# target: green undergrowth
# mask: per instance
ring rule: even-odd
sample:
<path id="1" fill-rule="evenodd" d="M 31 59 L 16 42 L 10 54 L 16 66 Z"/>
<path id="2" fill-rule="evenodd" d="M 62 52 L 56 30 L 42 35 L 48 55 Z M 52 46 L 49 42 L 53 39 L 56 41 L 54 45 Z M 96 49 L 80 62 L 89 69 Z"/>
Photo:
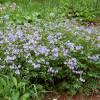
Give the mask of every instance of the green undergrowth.
<path id="1" fill-rule="evenodd" d="M 99 50 L 100 44 L 100 29 L 96 28 L 90 28 L 82 26 L 77 26 L 79 25 L 76 20 L 81 21 L 95 21 L 98 16 L 99 20 L 99 9 L 100 5 L 98 0 L 0 0 L 0 100 L 31 100 L 34 98 L 37 100 L 42 100 L 44 94 L 50 92 L 54 91 L 59 92 L 67 92 L 71 96 L 72 96 L 78 93 L 82 93 L 88 95 L 95 93 L 99 94 L 100 86 L 100 54 Z M 32 49 L 36 45 L 35 51 Z M 47 57 L 45 53 L 48 53 Z M 56 55 L 57 59 L 54 59 Z M 67 52 L 68 49 L 68 55 L 66 54 Z M 8 62 L 13 59 L 10 63 Z M 42 50 L 47 50 L 45 52 Z M 38 51 L 38 47 L 40 47 L 39 49 Z M 74 71 L 74 67 L 76 67 Z M 21 53 L 16 53 L 19 52 Z"/>
<path id="2" fill-rule="evenodd" d="M 92 21 L 96 20 L 96 17 L 99 16 L 100 12 L 99 14 L 100 6 L 100 1 L 98 0 L 75 0 L 77 1 L 71 0 L 41 0 L 43 1 L 39 0 L 16 0 L 18 1 L 14 0 L 0 0 L 1 4 L 5 4 L 6 6 L 8 5 L 12 5 L 13 7 L 16 5 L 12 4 L 15 2 L 17 6 L 16 9 L 17 10 L 12 11 L 9 7 L 5 10 L 2 12 L 1 13 L 2 16 L 6 15 L 10 16 L 10 18 L 12 21 L 20 23 L 27 20 L 30 22 L 31 22 L 37 19 L 37 18 L 39 19 L 43 19 L 47 20 L 52 19 L 52 20 L 54 19 L 55 21 L 56 17 L 60 17 L 65 16 L 70 19 L 72 18 L 76 18 L 78 20 L 88 21 Z"/>

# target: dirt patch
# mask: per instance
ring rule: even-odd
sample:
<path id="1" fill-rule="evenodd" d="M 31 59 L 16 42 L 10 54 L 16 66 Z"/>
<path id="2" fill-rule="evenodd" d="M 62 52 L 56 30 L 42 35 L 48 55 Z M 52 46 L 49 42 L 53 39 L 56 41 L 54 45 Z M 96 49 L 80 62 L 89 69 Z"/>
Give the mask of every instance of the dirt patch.
<path id="1" fill-rule="evenodd" d="M 82 94 L 78 94 L 74 96 L 71 97 L 70 95 L 69 97 L 67 93 L 59 93 L 61 94 L 55 93 L 49 93 L 47 94 L 46 94 L 43 100 L 100 100 L 100 95 L 94 94 L 90 96 L 87 96 Z"/>

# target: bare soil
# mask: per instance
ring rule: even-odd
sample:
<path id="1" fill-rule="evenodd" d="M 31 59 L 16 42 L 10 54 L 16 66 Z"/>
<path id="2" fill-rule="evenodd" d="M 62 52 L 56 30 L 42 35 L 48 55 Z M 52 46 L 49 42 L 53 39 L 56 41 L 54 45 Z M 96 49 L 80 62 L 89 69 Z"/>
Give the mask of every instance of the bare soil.
<path id="1" fill-rule="evenodd" d="M 47 93 L 43 99 L 44 100 L 100 100 L 100 94 L 94 94 L 90 96 L 87 96 L 82 94 L 78 94 L 74 96 L 71 97 L 70 95 L 69 97 L 67 93 L 60 93 L 62 94 L 54 93 L 48 93 L 48 95 Z"/>

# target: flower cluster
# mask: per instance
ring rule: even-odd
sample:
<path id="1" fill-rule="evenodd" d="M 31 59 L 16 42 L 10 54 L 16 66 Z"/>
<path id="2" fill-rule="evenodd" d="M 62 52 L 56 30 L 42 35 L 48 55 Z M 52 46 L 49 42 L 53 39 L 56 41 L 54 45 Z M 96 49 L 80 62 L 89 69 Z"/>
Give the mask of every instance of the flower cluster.
<path id="1" fill-rule="evenodd" d="M 100 45 L 99 47 L 100 43 L 100 30 L 92 27 L 90 28 L 89 29 L 82 26 L 78 26 L 78 24 L 77 23 L 73 24 L 71 21 L 67 20 L 60 22 L 57 20 L 54 22 L 50 22 L 52 23 L 46 22 L 42 27 L 41 24 L 36 24 L 35 26 L 28 23 L 26 23 L 23 25 L 17 25 L 16 27 L 11 25 L 8 25 L 4 31 L 1 30 L 0 33 L 0 52 L 3 52 L 1 53 L 0 54 L 0 69 L 6 68 L 6 66 L 15 71 L 16 74 L 20 74 L 21 72 L 22 67 L 24 67 L 23 60 L 24 62 L 24 63 L 30 66 L 31 66 L 31 68 L 35 70 L 43 68 L 46 68 L 47 73 L 51 74 L 49 73 L 55 74 L 59 73 L 58 67 L 64 66 L 73 72 L 73 73 L 81 75 L 84 71 L 83 68 L 82 70 L 78 64 L 79 63 L 85 64 L 82 62 L 83 56 L 86 60 L 91 61 L 100 61 L 100 56 L 98 53 L 94 55 L 92 54 L 96 49 L 98 52 Z M 82 77 L 80 77 L 80 80 L 82 80 Z M 59 68 L 62 69 L 64 68 Z"/>

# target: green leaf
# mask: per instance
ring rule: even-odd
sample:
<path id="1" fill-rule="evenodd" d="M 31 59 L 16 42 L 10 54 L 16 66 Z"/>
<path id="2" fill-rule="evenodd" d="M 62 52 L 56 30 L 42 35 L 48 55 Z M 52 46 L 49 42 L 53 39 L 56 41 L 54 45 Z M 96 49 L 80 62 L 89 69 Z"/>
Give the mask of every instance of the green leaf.
<path id="1" fill-rule="evenodd" d="M 13 82 L 16 87 L 17 87 L 17 83 L 18 85 L 17 80 L 14 76 L 12 79 L 13 79 Z"/>
<path id="2" fill-rule="evenodd" d="M 91 72 L 87 74 L 89 75 L 87 76 L 98 78 L 100 77 L 100 74 L 98 73 Z"/>
<path id="3" fill-rule="evenodd" d="M 13 91 L 12 94 L 12 100 L 19 100 L 19 92 L 17 91 Z"/>
<path id="4" fill-rule="evenodd" d="M 6 86 L 6 82 L 2 77 L 0 80 L 0 85 L 3 85 L 5 87 Z"/>
<path id="5" fill-rule="evenodd" d="M 21 98 L 21 100 L 27 100 L 29 98 L 30 94 L 29 93 L 25 93 Z"/>

